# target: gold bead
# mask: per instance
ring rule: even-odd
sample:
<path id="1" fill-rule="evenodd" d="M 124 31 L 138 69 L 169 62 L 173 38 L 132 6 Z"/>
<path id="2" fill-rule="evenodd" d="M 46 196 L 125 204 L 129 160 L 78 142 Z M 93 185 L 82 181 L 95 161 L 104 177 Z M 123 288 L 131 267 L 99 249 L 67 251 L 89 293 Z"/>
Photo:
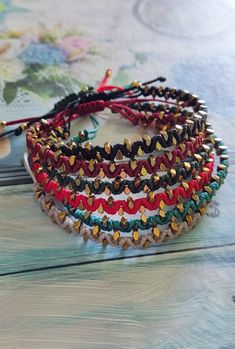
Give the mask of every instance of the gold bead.
<path id="1" fill-rule="evenodd" d="M 65 220 L 67 213 L 66 211 L 62 211 L 58 213 L 58 217 L 60 222 L 63 223 Z"/>
<path id="2" fill-rule="evenodd" d="M 151 141 L 151 140 L 150 136 L 146 135 L 144 137 L 143 135 L 143 139 L 148 147 L 149 145 L 150 147 Z"/>
<path id="3" fill-rule="evenodd" d="M 76 156 L 72 155 L 71 157 L 70 155 L 69 162 L 70 166 L 73 166 L 74 165 L 76 160 Z"/>
<path id="4" fill-rule="evenodd" d="M 157 142 L 156 144 L 156 148 L 159 152 L 160 151 L 162 147 L 160 143 L 161 142 Z"/>
<path id="5" fill-rule="evenodd" d="M 120 177 L 123 179 L 125 179 L 127 176 L 126 172 L 123 170 L 122 170 L 120 174 Z"/>
<path id="6" fill-rule="evenodd" d="M 145 224 L 146 223 L 148 219 L 146 215 L 144 214 L 142 214 L 141 217 L 142 222 Z"/>
<path id="7" fill-rule="evenodd" d="M 214 191 L 208 186 L 204 186 L 204 190 L 207 192 L 209 193 L 207 194 L 210 194 Z"/>
<path id="8" fill-rule="evenodd" d="M 150 154 L 149 159 L 150 163 L 152 167 L 154 167 L 156 163 L 156 159 L 155 156 L 151 155 Z"/>
<path id="9" fill-rule="evenodd" d="M 130 194 L 130 190 L 128 186 L 126 184 L 124 191 L 125 194 L 128 195 Z"/>
<path id="10" fill-rule="evenodd" d="M 104 211 L 102 204 L 100 204 L 98 208 L 98 211 L 101 215 Z"/>
<path id="11" fill-rule="evenodd" d="M 153 203 L 155 199 L 155 195 L 154 192 L 150 191 L 148 194 L 148 199 L 150 203 Z"/>
<path id="12" fill-rule="evenodd" d="M 117 230 L 115 230 L 113 236 L 113 240 L 116 241 L 120 238 L 120 232 Z"/>
<path id="13" fill-rule="evenodd" d="M 103 248 L 104 246 L 105 248 L 108 244 L 108 241 L 105 237 L 102 241 Z"/>
<path id="14" fill-rule="evenodd" d="M 84 176 L 84 172 L 83 168 L 80 168 L 78 172 L 78 175 L 82 177 Z"/>
<path id="15" fill-rule="evenodd" d="M 157 238 L 161 237 L 160 236 L 160 230 L 156 227 L 154 227 L 152 232 L 154 237 Z"/>
<path id="16" fill-rule="evenodd" d="M 121 217 L 124 213 L 124 211 L 122 207 L 120 205 L 120 208 L 118 209 L 118 213 Z"/>
<path id="17" fill-rule="evenodd" d="M 184 162 L 184 164 L 183 162 L 184 166 L 188 172 L 191 168 L 191 164 L 188 162 Z"/>
<path id="18" fill-rule="evenodd" d="M 145 167 L 143 165 L 141 169 L 141 174 L 142 176 L 146 176 L 147 175 L 147 171 Z"/>
<path id="19" fill-rule="evenodd" d="M 116 167 L 114 162 L 110 162 L 109 164 L 109 168 L 112 173 L 115 171 Z"/>
<path id="20" fill-rule="evenodd" d="M 6 121 L 0 121 L 0 128 L 5 128 L 6 126 Z"/>
<path id="21" fill-rule="evenodd" d="M 164 210 L 165 206 L 165 202 L 162 200 L 161 200 L 159 205 L 160 209 Z"/>
<path id="22" fill-rule="evenodd" d="M 182 182 L 181 184 L 186 191 L 189 189 L 189 186 L 187 182 Z"/>
<path id="23" fill-rule="evenodd" d="M 133 209 L 134 206 L 134 202 L 132 198 L 130 197 L 128 197 L 127 200 L 127 204 L 130 209 Z"/>
<path id="24" fill-rule="evenodd" d="M 109 196 L 111 193 L 110 189 L 106 186 L 105 189 L 105 191 L 104 191 L 107 196 Z"/>
<path id="25" fill-rule="evenodd" d="M 73 228 L 74 230 L 79 233 L 81 228 L 82 223 L 81 220 L 78 220 L 74 223 Z"/>
<path id="26" fill-rule="evenodd" d="M 202 216 L 206 213 L 206 209 L 204 207 L 200 207 L 202 208 L 199 208 L 199 211 Z"/>
<path id="27" fill-rule="evenodd" d="M 137 153 L 139 157 L 140 155 L 140 158 L 143 154 L 142 148 L 140 147 L 139 147 Z"/>
<path id="28" fill-rule="evenodd" d="M 191 225 L 193 221 L 192 216 L 190 215 L 186 215 L 186 217 L 185 217 L 188 224 L 189 225 Z"/>
<path id="29" fill-rule="evenodd" d="M 122 160 L 123 159 L 123 155 L 120 149 L 119 149 L 116 154 L 116 159 L 118 160 Z"/>
<path id="30" fill-rule="evenodd" d="M 100 169 L 99 173 L 99 177 L 102 178 L 106 177 L 105 176 L 105 174 L 103 170 L 103 169 Z"/>
<path id="31" fill-rule="evenodd" d="M 98 225 L 96 225 L 92 228 L 92 232 L 93 236 L 95 236 L 99 233 L 100 229 Z"/>
<path id="32" fill-rule="evenodd" d="M 127 222 L 127 219 L 124 217 L 122 217 L 121 220 L 121 224 L 124 226 L 126 226 Z"/>
<path id="33" fill-rule="evenodd" d="M 164 218 L 166 215 L 165 211 L 163 210 L 159 210 L 159 216 L 162 218 Z"/>
<path id="34" fill-rule="evenodd" d="M 194 154 L 194 159 L 195 157 L 196 161 L 200 163 L 202 161 L 202 157 L 198 154 Z"/>
<path id="35" fill-rule="evenodd" d="M 131 159 L 129 162 L 129 164 L 132 170 L 135 170 L 137 166 L 137 161 L 135 159 Z"/>
<path id="36" fill-rule="evenodd" d="M 177 223 L 173 222 L 172 223 L 171 221 L 170 226 L 173 232 L 174 233 L 178 231 L 178 227 Z"/>
<path id="37" fill-rule="evenodd" d="M 141 213 L 143 213 L 147 210 L 146 209 L 142 204 L 139 209 L 140 214 Z"/>
<path id="38" fill-rule="evenodd" d="M 104 144 L 104 148 L 106 153 L 109 154 L 111 153 L 111 147 L 109 143 L 110 142 L 105 142 Z"/>
<path id="39" fill-rule="evenodd" d="M 134 241 L 138 241 L 140 236 L 138 231 L 136 229 L 134 232 L 133 230 L 132 236 Z"/>
<path id="40" fill-rule="evenodd" d="M 170 173 L 173 178 L 176 174 L 176 170 L 174 169 L 170 169 Z"/>
<path id="41" fill-rule="evenodd" d="M 131 143 L 130 139 L 124 139 L 124 144 L 127 150 L 130 151 L 131 151 L 132 147 L 132 143 Z"/>

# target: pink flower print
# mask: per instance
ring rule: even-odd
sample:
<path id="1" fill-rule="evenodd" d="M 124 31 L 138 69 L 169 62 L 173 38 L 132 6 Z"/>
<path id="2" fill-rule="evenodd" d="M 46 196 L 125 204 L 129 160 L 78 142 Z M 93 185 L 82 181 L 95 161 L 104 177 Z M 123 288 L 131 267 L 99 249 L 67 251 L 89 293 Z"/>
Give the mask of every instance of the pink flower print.
<path id="1" fill-rule="evenodd" d="M 60 40 L 56 40 L 56 46 L 62 50 L 63 50 L 66 55 L 66 60 L 69 62 L 73 62 L 82 59 L 87 53 L 91 45 L 90 41 L 86 40 L 86 39 L 74 36 L 69 36 L 71 37 L 66 37 Z"/>

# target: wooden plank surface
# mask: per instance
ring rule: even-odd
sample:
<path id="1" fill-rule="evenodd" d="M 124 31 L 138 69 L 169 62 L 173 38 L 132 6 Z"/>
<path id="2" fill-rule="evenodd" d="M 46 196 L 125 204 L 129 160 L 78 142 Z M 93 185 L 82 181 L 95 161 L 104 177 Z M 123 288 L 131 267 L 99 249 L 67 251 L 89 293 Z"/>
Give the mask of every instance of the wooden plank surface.
<path id="1" fill-rule="evenodd" d="M 96 348 L 103 349 L 178 348 L 234 349 L 235 339 L 235 304 L 233 300 L 235 271 L 235 246 L 215 248 L 202 251 L 185 252 L 126 260 L 92 264 L 58 270 L 50 270 L 5 277 L 0 279 L 1 322 L 0 333 L 0 347 L 5 349 L 16 348 L 73 349 L 77 348 L 90 349 Z"/>

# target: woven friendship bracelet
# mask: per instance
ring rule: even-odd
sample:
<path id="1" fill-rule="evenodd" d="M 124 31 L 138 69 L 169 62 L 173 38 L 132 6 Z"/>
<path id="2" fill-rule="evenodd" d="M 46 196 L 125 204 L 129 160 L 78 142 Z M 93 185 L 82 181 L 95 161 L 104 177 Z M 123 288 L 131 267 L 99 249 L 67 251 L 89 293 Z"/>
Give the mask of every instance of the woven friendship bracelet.
<path id="1" fill-rule="evenodd" d="M 67 231 L 82 235 L 85 240 L 89 238 L 105 245 L 120 246 L 124 248 L 133 247 L 148 247 L 156 243 L 160 243 L 179 236 L 183 231 L 193 228 L 205 212 L 208 205 L 226 177 L 228 168 L 228 159 L 227 150 L 220 139 L 214 136 L 214 132 L 207 120 L 207 108 L 204 101 L 189 92 L 151 84 L 164 79 L 160 78 L 142 84 L 137 82 L 123 87 L 107 86 L 108 72 L 97 88 L 87 87 L 78 93 L 69 95 L 57 103 L 51 111 L 43 116 L 19 120 L 24 123 L 16 129 L 4 132 L 0 138 L 11 134 L 19 135 L 25 128 L 28 153 L 28 164 L 35 182 L 35 196 L 40 202 L 43 209 L 50 217 Z M 122 143 L 113 144 L 107 140 L 103 146 L 90 143 L 95 138 L 100 126 L 97 116 L 104 110 L 120 116 L 139 128 L 146 129 L 146 135 L 138 140 L 125 139 Z M 80 130 L 77 136 L 70 137 L 71 121 L 89 116 L 93 128 Z M 216 175 L 214 169 L 216 160 L 214 151 L 219 158 Z M 14 125 L 18 121 L 11 121 L 6 126 Z"/>

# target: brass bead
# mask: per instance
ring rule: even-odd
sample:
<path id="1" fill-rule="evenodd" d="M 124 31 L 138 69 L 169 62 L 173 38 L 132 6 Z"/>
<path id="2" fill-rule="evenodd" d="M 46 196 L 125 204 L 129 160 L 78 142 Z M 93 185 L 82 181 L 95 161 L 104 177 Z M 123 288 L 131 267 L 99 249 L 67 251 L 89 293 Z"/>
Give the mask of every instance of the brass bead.
<path id="1" fill-rule="evenodd" d="M 191 168 L 191 164 L 189 162 L 185 162 L 183 163 L 186 170 L 189 171 Z"/>
<path id="2" fill-rule="evenodd" d="M 147 210 L 146 209 L 142 204 L 139 209 L 140 214 L 141 213 L 143 213 Z"/>
<path id="3" fill-rule="evenodd" d="M 207 194 L 210 194 L 214 191 L 209 187 L 211 186 L 204 186 L 204 190 L 207 192 L 209 193 Z"/>
<path id="4" fill-rule="evenodd" d="M 147 146 L 150 146 L 151 142 L 151 140 L 150 136 L 146 135 L 142 137 L 144 138 L 143 139 Z"/>
<path id="5" fill-rule="evenodd" d="M 176 170 L 174 169 L 170 169 L 170 173 L 172 177 L 176 176 Z"/>
<path id="6" fill-rule="evenodd" d="M 130 190 L 128 186 L 126 184 L 124 191 L 125 194 L 128 195 L 130 194 Z"/>
<path id="7" fill-rule="evenodd" d="M 104 173 L 103 169 L 100 169 L 99 173 L 99 177 L 103 179 L 105 177 L 105 173 Z"/>
<path id="8" fill-rule="evenodd" d="M 152 167 L 154 167 L 156 164 L 156 160 L 155 156 L 151 155 L 149 157 L 149 161 Z"/>
<path id="9" fill-rule="evenodd" d="M 113 197 L 111 195 L 108 199 L 108 205 L 111 206 L 113 205 L 114 201 Z"/>
<path id="10" fill-rule="evenodd" d="M 160 151 L 162 147 L 160 143 L 161 142 L 157 142 L 156 144 L 156 148 L 159 152 Z"/>
<path id="11" fill-rule="evenodd" d="M 164 210 L 165 206 L 165 203 L 162 199 L 159 204 L 160 209 L 163 210 Z"/>
<path id="12" fill-rule="evenodd" d="M 160 209 L 159 211 L 159 215 L 161 218 L 165 218 L 166 214 L 166 212 L 165 211 Z"/>
<path id="13" fill-rule="evenodd" d="M 140 237 L 138 230 L 134 230 L 132 234 L 132 236 L 134 241 L 138 241 Z"/>
<path id="14" fill-rule="evenodd" d="M 98 208 L 98 212 L 101 214 L 105 212 L 104 211 L 102 204 L 100 204 Z"/>
<path id="15" fill-rule="evenodd" d="M 95 225 L 92 229 L 92 235 L 95 236 L 99 233 L 100 229 L 98 225 Z"/>
<path id="16" fill-rule="evenodd" d="M 172 161 L 173 156 L 171 152 L 167 152 L 166 154 L 168 158 L 169 161 Z"/>
<path id="17" fill-rule="evenodd" d="M 105 226 L 107 226 L 108 220 L 108 218 L 105 214 L 102 218 L 102 221 Z"/>
<path id="18" fill-rule="evenodd" d="M 140 147 L 139 147 L 137 153 L 139 157 L 140 155 L 140 158 L 143 154 L 142 148 Z"/>
<path id="19" fill-rule="evenodd" d="M 130 139 L 125 139 L 124 142 L 124 144 L 127 150 L 130 151 L 131 151 L 132 147 L 132 141 L 131 143 Z"/>
<path id="20" fill-rule="evenodd" d="M 109 165 L 109 169 L 111 173 L 112 171 L 112 173 L 116 170 L 116 166 L 114 162 L 110 162 Z"/>
<path id="21" fill-rule="evenodd" d="M 72 155 L 71 157 L 70 155 L 69 162 L 70 166 L 73 166 L 74 165 L 76 160 L 76 156 Z"/>
<path id="22" fill-rule="evenodd" d="M 92 148 L 92 144 L 90 142 L 86 142 L 84 146 L 84 148 L 90 151 Z"/>
<path id="23" fill-rule="evenodd" d="M 111 193 L 110 189 L 106 186 L 105 187 L 105 191 L 104 191 L 107 196 L 109 196 Z"/>
<path id="24" fill-rule="evenodd" d="M 86 195 L 90 195 L 91 191 L 87 183 L 85 186 L 85 191 Z"/>
<path id="25" fill-rule="evenodd" d="M 141 169 L 141 174 L 142 176 L 146 176 L 147 175 L 147 171 L 145 167 L 143 165 Z"/>
<path id="26" fill-rule="evenodd" d="M 120 174 L 120 177 L 123 179 L 125 179 L 127 176 L 126 172 L 123 170 L 122 170 Z"/>
<path id="27" fill-rule="evenodd" d="M 84 218 L 87 219 L 90 217 L 90 212 L 86 210 L 84 214 Z"/>
<path id="28" fill-rule="evenodd" d="M 117 241 L 120 237 L 120 232 L 118 230 L 114 230 L 113 239 L 115 241 Z"/>
<path id="29" fill-rule="evenodd" d="M 5 121 L 0 121 L 0 128 L 5 128 L 6 127 L 6 123 L 8 122 Z"/>
<path id="30" fill-rule="evenodd" d="M 62 211 L 58 213 L 58 217 L 60 222 L 63 223 L 65 220 L 67 213 L 66 211 Z"/>
<path id="31" fill-rule="evenodd" d="M 150 191 L 148 194 L 148 199 L 150 203 L 153 203 L 155 199 L 155 195 L 154 192 Z"/>
<path id="32" fill-rule="evenodd" d="M 172 223 L 171 221 L 170 226 L 173 232 L 174 233 L 178 231 L 178 227 L 177 223 L 173 222 Z"/>
<path id="33" fill-rule="evenodd" d="M 105 237 L 102 241 L 103 248 L 104 246 L 105 248 L 108 244 L 108 241 Z"/>
<path id="34" fill-rule="evenodd" d="M 123 159 L 123 155 L 120 149 L 119 149 L 116 154 L 116 159 L 118 160 L 122 160 Z"/>
<path id="35" fill-rule="evenodd" d="M 81 220 L 77 220 L 73 225 L 73 229 L 77 232 L 79 233 L 81 228 L 82 223 Z"/>
<path id="36" fill-rule="evenodd" d="M 200 163 L 202 161 L 202 157 L 198 154 L 194 154 L 194 159 L 195 157 L 196 161 Z"/>
<path id="37" fill-rule="evenodd" d="M 120 208 L 118 209 L 118 213 L 121 217 L 124 213 L 124 211 L 122 207 L 120 205 Z"/>
<path id="38" fill-rule="evenodd" d="M 143 248 L 149 248 L 150 246 L 150 241 L 148 240 L 146 240 L 143 246 L 145 247 Z"/>
<path id="39" fill-rule="evenodd" d="M 129 162 L 129 164 L 132 170 L 135 170 L 137 166 L 137 161 L 135 159 L 131 159 Z"/>
<path id="40" fill-rule="evenodd" d="M 122 217 L 121 220 L 121 224 L 124 226 L 126 226 L 127 222 L 127 219 L 124 217 Z"/>
<path id="41" fill-rule="evenodd" d="M 177 203 L 177 205 L 176 206 L 180 213 L 182 213 L 184 211 L 184 207 L 182 203 Z"/>
<path id="42" fill-rule="evenodd" d="M 186 191 L 189 189 L 189 186 L 187 182 L 182 182 L 181 184 Z"/>
<path id="43" fill-rule="evenodd" d="M 206 209 L 204 207 L 200 207 L 202 208 L 199 208 L 199 211 L 202 216 L 206 213 Z"/>
<path id="44" fill-rule="evenodd" d="M 140 82 L 136 80 L 132 82 L 131 85 L 133 87 L 138 88 L 142 86 L 141 82 Z"/>
<path id="45" fill-rule="evenodd" d="M 160 236 L 160 230 L 156 227 L 154 227 L 152 231 L 152 233 L 155 238 L 159 238 Z"/>
<path id="46" fill-rule="evenodd" d="M 185 152 L 186 148 L 185 144 L 183 143 L 179 145 L 180 148 L 183 153 Z"/>
<path id="47" fill-rule="evenodd" d="M 146 215 L 144 214 L 142 214 L 141 216 L 141 220 L 145 225 L 148 219 Z"/>
<path id="48" fill-rule="evenodd" d="M 104 144 L 104 148 L 106 153 L 109 154 L 111 153 L 111 147 L 109 143 L 110 142 L 105 142 Z"/>
<path id="49" fill-rule="evenodd" d="M 152 177 L 153 180 L 155 184 L 160 180 L 160 177 L 156 174 L 155 173 Z"/>
<path id="50" fill-rule="evenodd" d="M 134 202 L 132 198 L 130 197 L 128 197 L 127 200 L 127 206 L 131 209 L 135 208 L 134 207 Z"/>
<path id="51" fill-rule="evenodd" d="M 192 216 L 190 215 L 186 215 L 186 217 L 185 217 L 188 224 L 189 225 L 191 225 L 193 221 Z"/>
<path id="52" fill-rule="evenodd" d="M 78 175 L 82 177 L 84 176 L 84 172 L 83 168 L 80 168 L 78 172 Z"/>

